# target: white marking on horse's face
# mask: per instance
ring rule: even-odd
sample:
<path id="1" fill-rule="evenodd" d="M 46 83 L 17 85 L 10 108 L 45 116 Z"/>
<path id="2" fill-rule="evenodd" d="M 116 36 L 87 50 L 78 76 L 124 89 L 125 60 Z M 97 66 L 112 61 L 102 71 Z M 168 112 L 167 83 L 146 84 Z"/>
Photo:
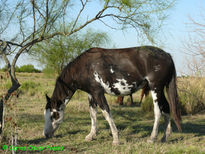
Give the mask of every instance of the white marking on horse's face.
<path id="1" fill-rule="evenodd" d="M 66 105 L 62 104 L 59 109 L 61 110 L 59 111 L 58 111 L 55 109 L 54 108 L 51 112 L 50 109 L 45 110 L 44 112 L 45 120 L 44 135 L 44 136 L 48 137 L 52 137 L 54 133 L 59 126 L 60 122 L 61 124 L 64 118 L 64 110 L 65 106 Z M 53 117 L 56 115 L 57 115 L 57 117 Z"/>
<path id="2" fill-rule="evenodd" d="M 120 93 L 122 95 L 127 95 L 131 93 L 131 89 L 135 86 L 136 86 L 136 82 L 133 82 L 130 86 L 125 79 L 117 79 L 117 82 L 113 84 L 113 88 L 117 89 Z"/>
<path id="3" fill-rule="evenodd" d="M 51 114 L 50 109 L 45 109 L 47 110 L 44 110 L 45 123 L 44 130 L 44 135 L 47 137 L 52 137 L 53 135 L 53 128 L 51 118 Z"/>
<path id="4" fill-rule="evenodd" d="M 61 122 L 62 124 L 64 117 L 64 112 L 62 109 L 61 111 L 57 111 L 57 112 L 59 116 L 59 118 L 57 119 L 53 119 L 52 121 L 52 125 L 54 132 L 59 126 Z"/>
<path id="5" fill-rule="evenodd" d="M 94 72 L 95 81 L 96 80 L 99 84 L 100 82 L 100 84 L 104 89 L 106 93 L 113 95 L 115 95 L 111 90 L 111 88 L 109 84 L 109 82 L 105 83 L 102 78 L 101 78 L 97 72 Z"/>

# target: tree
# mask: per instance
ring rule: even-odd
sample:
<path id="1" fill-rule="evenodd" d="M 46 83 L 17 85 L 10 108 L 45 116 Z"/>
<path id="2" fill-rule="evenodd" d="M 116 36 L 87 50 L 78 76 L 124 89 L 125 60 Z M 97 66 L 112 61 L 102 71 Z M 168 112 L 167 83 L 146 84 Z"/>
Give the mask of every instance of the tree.
<path id="1" fill-rule="evenodd" d="M 0 101 L 0 134 L 3 126 L 3 102 L 7 101 L 13 92 L 19 88 L 20 84 L 15 74 L 15 66 L 18 59 L 24 52 L 28 52 L 33 45 L 60 35 L 69 36 L 87 27 L 87 26 L 95 21 L 99 21 L 112 28 L 122 28 L 133 27 L 141 34 L 145 34 L 149 40 L 152 40 L 152 34 L 160 27 L 163 20 L 165 19 L 166 15 L 165 11 L 174 4 L 175 0 L 148 0 L 150 1 L 140 0 L 136 1 L 132 0 L 100 0 L 96 1 L 86 0 L 80 0 L 76 1 L 68 0 L 18 0 L 14 1 L 10 0 L 2 0 L 0 3 L 0 42 L 0 54 L 8 67 L 8 71 L 12 82 L 12 85 Z M 92 3 L 101 5 L 99 10 L 92 14 L 86 15 L 89 11 L 85 11 Z M 120 26 L 115 27 L 107 22 L 112 20 Z M 64 25 L 61 31 L 57 30 L 56 28 L 59 23 Z M 69 12 L 71 12 L 74 7 L 79 9 L 69 16 Z M 10 61 L 7 56 L 13 54 L 13 57 Z"/>
<path id="2" fill-rule="evenodd" d="M 200 77 L 205 75 L 205 37 L 205 23 L 197 21 L 194 19 L 190 17 L 191 24 L 190 22 L 190 24 L 192 27 L 191 34 L 190 32 L 189 38 L 184 44 L 184 45 L 186 52 L 189 57 L 190 58 L 186 58 L 186 65 L 189 75 L 196 76 Z M 202 13 L 200 17 L 201 21 L 204 21 L 205 17 Z"/>
<path id="3" fill-rule="evenodd" d="M 106 33 L 95 32 L 91 30 L 87 30 L 86 33 L 82 34 L 77 33 L 72 35 L 68 37 L 60 36 L 47 41 L 45 41 L 34 46 L 31 50 L 33 57 L 37 59 L 40 63 L 45 65 L 46 68 L 50 70 L 50 69 L 59 74 L 67 63 L 71 61 L 81 53 L 86 50 L 92 47 L 98 47 L 101 45 L 105 44 L 109 39 Z"/>

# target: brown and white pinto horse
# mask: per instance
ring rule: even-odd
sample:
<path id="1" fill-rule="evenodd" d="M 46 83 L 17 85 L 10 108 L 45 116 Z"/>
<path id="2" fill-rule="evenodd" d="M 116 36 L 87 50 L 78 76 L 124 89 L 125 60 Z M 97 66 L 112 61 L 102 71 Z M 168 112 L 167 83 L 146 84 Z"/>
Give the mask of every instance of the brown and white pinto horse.
<path id="1" fill-rule="evenodd" d="M 170 110 L 177 127 L 181 131 L 180 119 L 181 121 L 176 82 L 176 73 L 174 63 L 170 55 L 162 50 L 158 48 L 150 46 L 143 46 L 139 47 L 120 49 L 112 49 L 92 48 L 83 53 L 65 67 L 59 77 L 57 78 L 55 87 L 51 99 L 46 95 L 47 101 L 45 112 L 45 122 L 44 135 L 47 137 L 52 137 L 55 131 L 63 120 L 64 116 L 64 110 L 67 104 L 77 89 L 87 92 L 90 106 L 91 126 L 91 131 L 85 138 L 85 140 L 90 141 L 96 136 L 97 126 L 97 106 L 99 106 L 105 118 L 108 122 L 113 136 L 113 144 L 118 144 L 119 142 L 118 131 L 112 118 L 108 104 L 104 95 L 104 93 L 120 96 L 129 95 L 142 88 L 148 86 L 151 92 L 153 98 L 155 119 L 153 129 L 149 141 L 153 143 L 156 139 L 158 134 L 158 129 L 161 115 L 163 115 L 165 119 L 165 132 L 162 141 L 166 141 L 171 132 Z M 164 93 L 165 86 L 168 94 L 169 101 L 167 102 Z"/>

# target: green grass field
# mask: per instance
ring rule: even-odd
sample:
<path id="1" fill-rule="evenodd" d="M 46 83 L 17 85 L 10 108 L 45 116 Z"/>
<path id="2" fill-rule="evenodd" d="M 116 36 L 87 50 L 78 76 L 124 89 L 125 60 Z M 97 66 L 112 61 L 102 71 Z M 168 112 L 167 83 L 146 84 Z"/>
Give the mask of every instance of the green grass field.
<path id="1" fill-rule="evenodd" d="M 105 120 L 99 108 L 98 111 L 98 133 L 95 141 L 87 142 L 84 139 L 90 130 L 90 118 L 87 98 L 87 94 L 82 92 L 77 92 L 66 108 L 64 121 L 56 132 L 54 137 L 50 139 L 47 139 L 42 135 L 44 126 L 44 116 L 43 114 L 45 106 L 45 92 L 50 96 L 54 87 L 55 82 L 55 78 L 48 78 L 41 74 L 32 74 L 22 73 L 17 76 L 24 87 L 22 86 L 19 98 L 14 97 L 8 102 L 5 117 L 8 119 L 12 116 L 12 120 L 7 120 L 5 124 L 4 135 L 5 137 L 1 145 L 0 153 L 10 153 L 11 143 L 10 144 L 11 135 L 12 121 L 15 121 L 16 116 L 18 143 L 18 148 L 17 153 L 66 153 L 117 153 L 115 154 L 122 153 L 147 153 L 188 153 L 192 154 L 205 153 L 205 112 L 193 115 L 183 116 L 182 128 L 184 132 L 178 133 L 174 123 L 172 121 L 173 131 L 167 143 L 161 143 L 160 140 L 163 135 L 163 119 L 161 122 L 158 141 L 156 143 L 152 144 L 146 142 L 151 133 L 153 124 L 153 113 L 144 113 L 140 107 L 131 107 L 125 104 L 124 107 L 114 103 L 116 97 L 106 96 L 110 105 L 112 115 L 117 127 L 119 131 L 121 145 L 115 146 L 112 145 L 112 138 L 108 123 Z M 9 84 L 6 80 L 2 80 L 0 94 L 3 94 L 6 88 Z M 139 100 L 138 93 L 133 96 L 135 101 Z M 10 108 L 8 104 L 11 104 L 12 108 Z M 29 88 L 34 86 L 36 88 Z M 40 148 L 43 151 L 39 151 Z"/>

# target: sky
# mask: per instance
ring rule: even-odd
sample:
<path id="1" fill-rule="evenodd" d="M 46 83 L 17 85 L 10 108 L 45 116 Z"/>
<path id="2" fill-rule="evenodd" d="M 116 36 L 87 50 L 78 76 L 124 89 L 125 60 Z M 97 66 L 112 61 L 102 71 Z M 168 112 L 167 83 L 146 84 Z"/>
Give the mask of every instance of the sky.
<path id="1" fill-rule="evenodd" d="M 168 13 L 168 17 L 162 29 L 159 33 L 160 39 L 159 37 L 161 43 L 158 45 L 167 52 L 168 52 L 173 56 L 178 74 L 180 74 L 180 71 L 183 70 L 184 64 L 183 66 L 185 56 L 183 44 L 187 40 L 189 35 L 190 35 L 191 30 L 190 25 L 191 21 L 190 21 L 189 17 L 191 17 L 200 21 L 200 13 L 202 13 L 204 7 L 204 15 L 205 13 L 205 1 L 203 0 L 177 0 L 177 2 L 175 6 Z M 111 29 L 105 26 L 99 26 L 98 23 L 95 23 L 90 25 L 90 27 L 100 31 L 105 32 L 109 35 L 112 42 L 111 48 L 113 45 L 117 48 L 123 48 L 132 47 L 140 45 L 139 41 L 136 37 L 136 31 L 132 29 L 128 29 L 124 31 Z M 26 56 L 21 56 L 17 63 L 18 66 L 21 65 L 33 63 L 37 68 L 41 68 L 41 65 L 35 63 L 33 59 L 32 59 Z M 91 8 L 94 6 L 90 6 Z"/>

